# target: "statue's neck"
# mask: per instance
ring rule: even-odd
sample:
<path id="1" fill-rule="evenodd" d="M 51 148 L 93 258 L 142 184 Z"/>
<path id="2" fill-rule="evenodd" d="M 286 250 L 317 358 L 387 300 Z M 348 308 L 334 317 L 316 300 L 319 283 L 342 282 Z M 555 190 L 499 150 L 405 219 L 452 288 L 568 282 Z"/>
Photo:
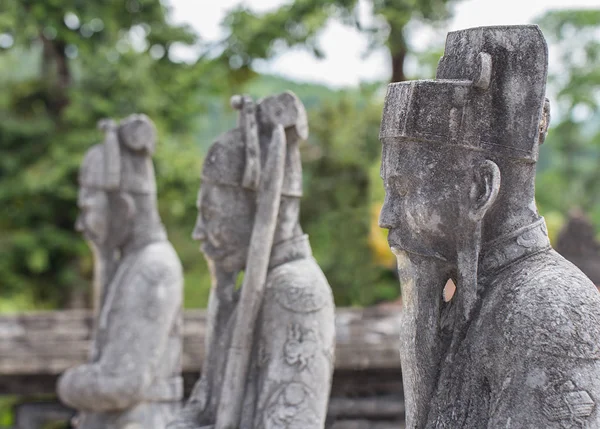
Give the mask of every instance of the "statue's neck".
<path id="1" fill-rule="evenodd" d="M 550 248 L 550 242 L 547 233 L 547 228 L 543 217 L 538 217 L 536 220 L 487 242 L 482 245 L 479 261 L 478 276 L 482 283 L 503 269 L 522 259 Z"/>
<path id="2" fill-rule="evenodd" d="M 540 217 L 535 202 L 533 187 L 522 186 L 524 190 L 521 194 L 515 192 L 508 195 L 504 195 L 496 201 L 485 217 L 482 232 L 482 239 L 483 243 L 494 241 L 498 237 L 506 236 L 515 231 L 536 222 Z M 510 187 L 506 187 L 510 189 L 515 189 Z M 526 200 L 530 202 L 525 204 Z"/>
<path id="3" fill-rule="evenodd" d="M 132 229 L 129 238 L 120 248 L 121 258 L 144 247 L 152 243 L 167 240 L 167 234 L 161 222 L 157 212 L 155 213 L 144 213 L 144 215 L 139 217 L 134 220 Z"/>
<path id="4" fill-rule="evenodd" d="M 282 264 L 296 260 L 307 258 L 313 255 L 307 235 L 302 234 L 295 237 L 287 239 L 283 241 L 275 243 L 272 248 L 269 264 L 269 269 L 271 269 Z"/>

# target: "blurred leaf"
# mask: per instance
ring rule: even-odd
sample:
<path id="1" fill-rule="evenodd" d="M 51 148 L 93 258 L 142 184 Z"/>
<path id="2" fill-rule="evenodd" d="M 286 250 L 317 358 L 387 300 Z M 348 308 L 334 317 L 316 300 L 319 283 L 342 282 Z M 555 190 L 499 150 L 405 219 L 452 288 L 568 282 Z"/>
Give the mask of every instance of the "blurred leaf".
<path id="1" fill-rule="evenodd" d="M 32 272 L 37 274 L 43 272 L 48 268 L 49 258 L 46 249 L 42 248 L 35 248 L 27 257 L 27 264 L 29 268 Z"/>

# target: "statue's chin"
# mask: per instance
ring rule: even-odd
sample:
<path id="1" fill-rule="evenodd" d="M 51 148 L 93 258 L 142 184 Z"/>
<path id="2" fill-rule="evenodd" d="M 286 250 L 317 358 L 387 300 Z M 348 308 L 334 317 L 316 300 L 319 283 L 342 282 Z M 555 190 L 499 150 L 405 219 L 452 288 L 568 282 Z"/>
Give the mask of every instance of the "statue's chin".
<path id="1" fill-rule="evenodd" d="M 239 272 L 245 270 L 246 262 L 246 252 L 241 252 L 229 253 L 223 256 L 221 255 L 212 255 L 207 252 L 204 252 L 204 257 L 212 263 L 215 267 L 221 271 L 226 272 Z"/>
<path id="2" fill-rule="evenodd" d="M 176 423 L 172 423 L 167 426 L 167 429 L 214 429 L 214 425 L 208 425 L 198 426 L 197 424 L 193 423 L 182 423 L 178 422 Z"/>
<path id="3" fill-rule="evenodd" d="M 82 235 L 86 241 L 88 241 L 92 245 L 98 248 L 102 248 L 105 244 L 106 239 L 102 239 L 95 234 L 92 233 L 86 230 L 82 231 Z"/>
<path id="4" fill-rule="evenodd" d="M 392 252 L 396 257 L 399 264 L 406 259 L 410 259 L 413 255 L 421 258 L 425 258 L 437 260 L 443 262 L 448 262 L 448 259 L 439 253 L 423 249 L 410 249 L 405 247 L 391 246 L 390 248 Z"/>

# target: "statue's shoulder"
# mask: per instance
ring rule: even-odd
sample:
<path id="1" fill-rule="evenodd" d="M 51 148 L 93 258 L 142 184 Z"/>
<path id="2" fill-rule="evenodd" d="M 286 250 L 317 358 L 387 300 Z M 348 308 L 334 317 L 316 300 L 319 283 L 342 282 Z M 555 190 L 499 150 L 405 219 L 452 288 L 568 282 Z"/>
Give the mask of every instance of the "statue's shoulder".
<path id="1" fill-rule="evenodd" d="M 166 278 L 170 279 L 168 283 L 177 285 L 183 282 L 183 269 L 179 258 L 175 250 L 169 241 L 160 241 L 147 245 L 140 253 L 137 263 L 142 275 L 148 280 L 153 283 L 161 282 Z"/>
<path id="2" fill-rule="evenodd" d="M 305 313 L 316 311 L 326 307 L 333 308 L 333 298 L 331 289 L 320 267 L 312 257 L 306 257 L 282 264 L 270 270 L 267 279 L 267 289 L 268 293 L 273 294 L 276 301 L 282 306 L 287 309 L 296 312 Z"/>
<path id="3" fill-rule="evenodd" d="M 497 285 L 503 292 L 496 295 L 496 310 L 496 326 L 502 327 L 503 337 L 506 346 L 538 351 L 548 355 L 567 358 L 600 359 L 600 294 L 590 280 L 577 268 L 553 250 L 549 250 L 518 264 L 502 276 L 503 282 Z"/>
<path id="4" fill-rule="evenodd" d="M 127 308 L 126 312 L 133 312 L 137 315 L 128 323 L 165 323 L 161 317 L 171 314 L 169 309 L 178 308 L 181 304 L 184 284 L 182 267 L 179 259 L 172 245 L 167 241 L 159 241 L 150 244 L 141 249 L 135 259 L 134 266 L 128 271 L 128 275 L 120 289 L 119 305 Z"/>

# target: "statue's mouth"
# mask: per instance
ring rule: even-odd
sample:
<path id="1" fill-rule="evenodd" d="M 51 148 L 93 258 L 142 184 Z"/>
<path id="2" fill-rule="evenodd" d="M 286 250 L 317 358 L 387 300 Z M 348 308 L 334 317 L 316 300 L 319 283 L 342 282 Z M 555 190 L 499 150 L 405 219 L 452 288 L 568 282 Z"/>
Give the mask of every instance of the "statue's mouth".
<path id="1" fill-rule="evenodd" d="M 431 252 L 427 250 L 423 249 L 416 249 L 409 246 L 405 246 L 398 240 L 394 240 L 391 231 L 388 237 L 388 243 L 393 254 L 398 258 L 405 258 L 407 253 L 416 255 L 427 258 L 431 258 L 439 260 L 444 262 L 448 262 L 448 259 L 439 253 L 435 252 Z"/>
<path id="2" fill-rule="evenodd" d="M 200 251 L 207 257 L 211 259 L 216 261 L 225 258 L 228 254 L 233 253 L 229 250 L 224 248 L 216 247 L 207 241 L 202 241 L 200 247 Z"/>

